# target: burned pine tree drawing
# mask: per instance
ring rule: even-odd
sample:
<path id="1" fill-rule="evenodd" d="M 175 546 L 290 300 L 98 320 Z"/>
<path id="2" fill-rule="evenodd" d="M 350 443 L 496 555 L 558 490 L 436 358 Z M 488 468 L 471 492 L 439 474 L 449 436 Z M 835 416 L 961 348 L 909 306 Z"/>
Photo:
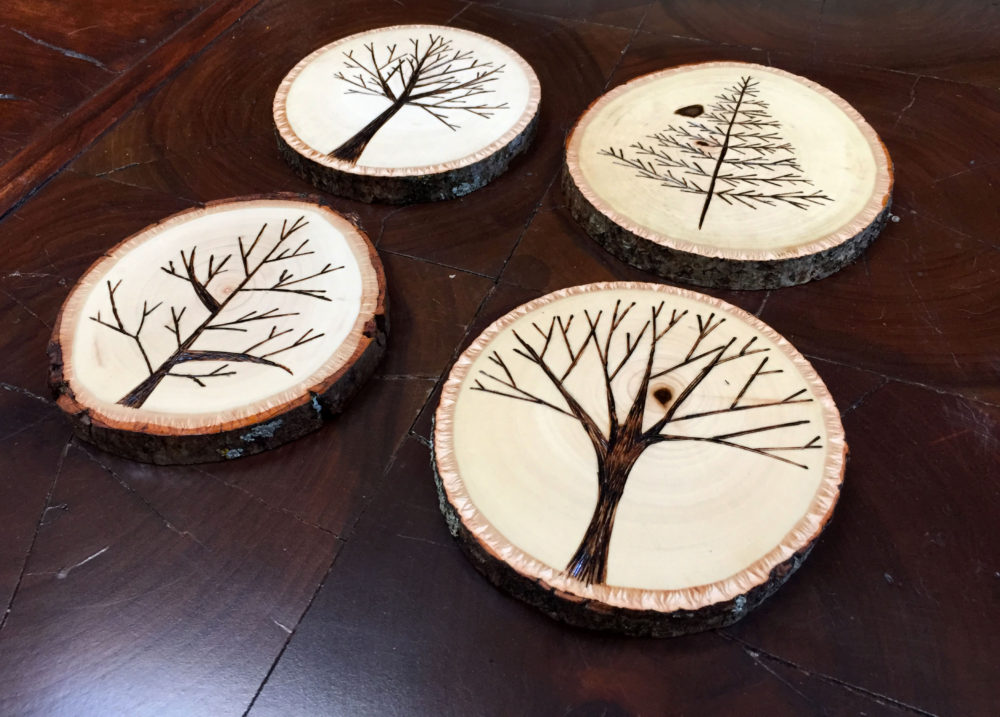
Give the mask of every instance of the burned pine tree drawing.
<path id="1" fill-rule="evenodd" d="M 292 368 L 275 357 L 303 346 L 325 335 L 314 327 L 291 327 L 287 323 L 300 312 L 281 309 L 280 296 L 293 294 L 327 302 L 327 290 L 315 283 L 319 278 L 343 268 L 329 264 L 294 274 L 288 267 L 289 262 L 315 254 L 309 248 L 309 238 L 296 243 L 292 238 L 309 223 L 301 216 L 293 222 L 283 221 L 276 240 L 264 239 L 268 224 L 263 224 L 254 239 L 247 244 L 241 236 L 237 240 L 238 250 L 224 255 L 211 254 L 199 267 L 196 244 L 188 251 L 180 250 L 178 260 L 170 260 L 159 269 L 189 286 L 190 296 L 169 305 L 169 317 L 162 307 L 165 302 L 144 300 L 135 317 L 128 322 L 122 317 L 128 308 L 121 305 L 116 295 L 123 280 L 106 281 L 107 305 L 88 318 L 109 330 L 127 337 L 136 347 L 148 375 L 117 401 L 119 405 L 139 409 L 166 378 L 188 380 L 203 388 L 237 374 L 236 365 L 244 363 L 256 364 L 293 374 Z M 266 309 L 250 309 L 238 315 L 228 309 L 236 298 L 259 292 L 275 296 L 274 306 Z M 173 350 L 164 356 L 153 356 L 144 339 L 150 330 L 166 330 L 172 337 Z M 224 291 L 213 290 L 213 279 L 229 272 L 237 272 L 239 280 Z M 216 364 L 212 370 L 196 368 L 205 362 Z M 263 271 L 281 265 L 280 273 Z M 271 324 L 266 334 L 257 329 Z M 242 342 L 234 347 L 232 338 L 237 338 Z M 154 321 L 164 321 L 158 328 L 153 326 Z"/>
<path id="2" fill-rule="evenodd" d="M 805 210 L 834 200 L 819 189 L 812 189 L 813 181 L 805 174 L 791 144 L 780 133 L 781 124 L 771 115 L 769 104 L 760 97 L 759 82 L 751 76 L 744 76 L 719 94 L 711 105 L 692 104 L 676 109 L 675 114 L 688 118 L 686 124 L 670 125 L 664 130 L 630 145 L 631 152 L 613 146 L 599 151 L 600 155 L 610 157 L 616 164 L 635 170 L 636 176 L 658 182 L 663 186 L 686 193 L 704 196 L 698 220 L 699 230 L 704 225 L 712 200 L 716 197 L 727 205 L 755 209 L 764 206 L 785 205 Z"/>
<path id="3" fill-rule="evenodd" d="M 616 514 L 632 470 L 646 450 L 661 444 L 700 443 L 708 450 L 732 451 L 752 455 L 751 461 L 774 461 L 807 471 L 806 454 L 824 448 L 808 417 L 795 419 L 782 410 L 783 418 L 768 420 L 768 408 L 812 403 L 814 399 L 804 379 L 800 389 L 796 378 L 782 377 L 781 397 L 754 398 L 754 383 L 763 377 L 786 372 L 770 359 L 771 347 L 760 345 L 756 336 L 738 338 L 723 327 L 728 318 L 713 313 L 672 310 L 668 317 L 664 301 L 650 302 L 644 324 L 634 301 L 626 305 L 621 299 L 603 309 L 554 315 L 548 323 L 531 322 L 529 332 L 512 330 L 512 347 L 485 355 L 491 365 L 478 371 L 469 390 L 531 404 L 576 423 L 585 434 L 596 457 L 597 500 L 588 525 L 576 549 L 564 568 L 566 574 L 589 585 L 607 583 L 609 550 Z M 598 386 L 598 409 L 586 409 L 567 381 L 586 366 L 574 380 L 578 385 Z M 692 396 L 704 390 L 723 391 L 722 403 L 692 407 Z M 689 330 L 693 339 L 663 351 L 664 337 L 679 330 Z M 741 425 L 720 428 L 720 419 Z M 589 371 L 599 372 L 591 381 L 583 381 Z"/>
<path id="4" fill-rule="evenodd" d="M 410 38 L 408 50 L 401 51 L 397 44 L 388 45 L 377 51 L 375 41 L 364 44 L 364 52 L 348 51 L 344 53 L 346 70 L 338 73 L 334 77 L 351 86 L 346 93 L 381 97 L 389 101 L 389 106 L 366 125 L 328 154 L 353 165 L 357 163 L 369 142 L 395 114 L 406 106 L 418 108 L 454 131 L 459 130 L 458 118 L 466 114 L 488 119 L 497 111 L 508 108 L 507 102 L 491 103 L 483 96 L 496 92 L 490 86 L 503 71 L 505 66 L 478 59 L 473 50 L 454 49 L 451 40 L 431 33 L 425 40 Z"/>

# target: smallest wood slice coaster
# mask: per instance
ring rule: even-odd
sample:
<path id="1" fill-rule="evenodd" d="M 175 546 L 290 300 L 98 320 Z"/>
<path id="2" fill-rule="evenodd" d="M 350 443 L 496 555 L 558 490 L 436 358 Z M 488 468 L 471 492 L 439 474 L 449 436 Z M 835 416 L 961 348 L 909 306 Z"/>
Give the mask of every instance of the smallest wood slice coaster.
<path id="1" fill-rule="evenodd" d="M 778 69 L 739 62 L 714 62 L 681 66 L 641 76 L 603 95 L 584 113 L 568 138 L 563 183 L 571 213 L 597 242 L 621 260 L 669 279 L 705 286 L 736 289 L 778 288 L 825 277 L 854 261 L 881 231 L 888 217 L 893 178 L 890 157 L 875 132 L 847 102 L 820 85 Z"/>
<path id="2" fill-rule="evenodd" d="M 221 201 L 177 214 L 121 242 L 89 269 L 64 302 L 49 345 L 51 384 L 60 407 L 68 414 L 79 437 L 105 450 L 141 461 L 162 464 L 205 462 L 236 458 L 272 448 L 319 428 L 324 418 L 338 412 L 373 372 L 385 349 L 386 329 L 384 272 L 368 239 L 351 222 L 321 205 L 299 200 L 251 198 Z"/>
<path id="3" fill-rule="evenodd" d="M 841 487 L 847 449 L 837 409 L 815 370 L 786 340 L 756 318 L 724 302 L 692 292 L 656 284 L 601 283 L 560 290 L 524 305 L 494 323 L 460 356 L 445 385 L 435 419 L 434 462 L 442 508 L 450 528 L 477 568 L 497 585 L 556 618 L 577 625 L 643 635 L 676 635 L 732 624 L 776 590 L 803 561 L 832 514 Z"/>
<path id="4" fill-rule="evenodd" d="M 325 191 L 366 202 L 408 203 L 456 198 L 480 188 L 505 171 L 512 158 L 527 148 L 535 129 L 540 97 L 539 81 L 528 63 L 511 49 L 484 35 L 451 27 L 428 25 L 403 25 L 376 29 L 345 37 L 312 53 L 295 66 L 283 80 L 274 99 L 273 109 L 280 151 L 299 175 Z"/>

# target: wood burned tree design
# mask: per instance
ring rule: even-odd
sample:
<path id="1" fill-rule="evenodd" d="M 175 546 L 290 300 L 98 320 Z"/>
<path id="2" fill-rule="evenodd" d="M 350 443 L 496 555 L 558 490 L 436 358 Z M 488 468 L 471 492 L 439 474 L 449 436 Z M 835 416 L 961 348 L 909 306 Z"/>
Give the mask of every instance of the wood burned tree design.
<path id="1" fill-rule="evenodd" d="M 689 118 L 686 124 L 670 125 L 663 131 L 649 136 L 648 142 L 638 141 L 629 146 L 634 156 L 627 155 L 624 149 L 611 147 L 598 153 L 613 159 L 616 164 L 633 169 L 638 177 L 659 182 L 663 186 L 686 193 L 704 195 L 697 227 L 702 228 L 713 198 L 717 197 L 727 205 L 756 209 L 761 206 L 785 205 L 804 210 L 834 200 L 818 189 L 809 189 L 814 184 L 805 174 L 790 143 L 783 139 L 780 132 L 781 124 L 771 116 L 769 104 L 759 96 L 759 82 L 750 76 L 745 76 L 717 96 L 707 110 L 701 105 L 689 105 L 678 109 L 674 113 Z"/>
<path id="2" fill-rule="evenodd" d="M 771 348 L 759 345 L 756 335 L 744 340 L 732 335 L 722 339 L 726 317 L 673 309 L 667 319 L 664 301 L 649 305 L 649 316 L 640 327 L 637 316 L 632 320 L 633 331 L 621 329 L 637 302 L 624 306 L 620 299 L 608 310 L 553 316 L 547 327 L 532 321 L 532 336 L 513 330 L 513 357 L 494 350 L 486 356 L 495 368 L 479 370 L 471 390 L 537 405 L 576 423 L 585 434 L 597 458 L 597 501 L 583 537 L 564 569 L 568 575 L 589 584 L 606 583 L 609 549 L 616 513 L 633 467 L 646 450 L 659 444 L 693 442 L 754 455 L 754 460 L 771 460 L 806 470 L 803 453 L 822 450 L 821 437 L 807 427 L 812 419 L 772 421 L 761 419 L 737 430 L 710 428 L 723 415 L 767 416 L 766 408 L 810 403 L 814 400 L 805 385 L 778 399 L 752 399 L 753 387 L 758 378 L 785 372 L 769 363 Z M 603 388 L 604 405 L 600 411 L 589 411 L 566 383 L 580 369 L 589 350 L 596 359 L 602 373 L 593 380 Z M 689 401 L 711 375 L 733 392 L 721 407 L 705 410 L 691 410 Z M 694 337 L 686 352 L 661 357 L 663 338 L 687 320 Z M 641 376 L 628 401 L 620 404 L 622 378 Z M 692 374 L 675 393 L 665 386 L 667 376 L 681 380 L 684 374 Z"/>
<path id="3" fill-rule="evenodd" d="M 346 93 L 383 97 L 391 103 L 386 109 L 329 154 L 334 158 L 356 164 L 368 144 L 384 125 L 403 108 L 409 106 L 421 109 L 453 131 L 460 129 L 455 118 L 464 114 L 489 119 L 495 111 L 508 108 L 506 102 L 492 104 L 480 98 L 495 91 L 490 87 L 505 67 L 476 59 L 474 51 L 454 49 L 451 40 L 431 33 L 426 40 L 410 39 L 408 51 L 398 52 L 398 44 L 387 45 L 378 53 L 374 40 L 364 45 L 365 53 L 356 53 L 353 49 L 344 53 L 346 70 L 336 74 L 337 78 L 351 86 Z"/>
<path id="4" fill-rule="evenodd" d="M 327 264 L 321 268 L 290 270 L 290 262 L 315 254 L 309 248 L 309 239 L 289 241 L 309 223 L 301 216 L 291 223 L 283 219 L 277 238 L 272 242 L 265 238 L 268 225 L 264 223 L 254 239 L 248 243 L 238 236 L 236 251 L 222 255 L 211 254 L 206 262 L 198 263 L 196 245 L 161 267 L 162 271 L 190 287 L 188 299 L 169 304 L 169 318 L 161 308 L 165 302 L 145 300 L 130 321 L 122 318 L 129 307 L 121 306 L 116 295 L 124 279 L 107 280 L 107 308 L 88 317 L 93 321 L 129 339 L 138 350 L 148 375 L 116 402 L 122 406 L 139 409 L 166 378 L 177 378 L 191 381 L 201 388 L 237 373 L 234 365 L 245 363 L 261 365 L 293 374 L 292 368 L 273 357 L 303 346 L 325 335 L 314 327 L 293 327 L 286 324 L 300 312 L 281 309 L 279 296 L 292 294 L 328 302 L 327 290 L 312 282 L 345 267 Z M 175 348 L 164 356 L 152 356 L 144 340 L 144 331 L 154 328 L 151 324 L 153 320 L 164 321 L 160 328 L 172 335 Z M 253 293 L 275 295 L 274 305 L 266 309 L 251 309 L 238 315 L 232 308 L 235 299 Z M 230 271 L 239 273 L 239 281 L 225 292 L 213 289 L 213 279 Z M 212 370 L 198 370 L 197 365 L 207 362 L 217 364 Z M 235 348 L 232 337 L 239 337 L 243 341 Z M 271 324 L 266 334 L 257 328 Z M 278 273 L 264 271 L 280 266 Z"/>

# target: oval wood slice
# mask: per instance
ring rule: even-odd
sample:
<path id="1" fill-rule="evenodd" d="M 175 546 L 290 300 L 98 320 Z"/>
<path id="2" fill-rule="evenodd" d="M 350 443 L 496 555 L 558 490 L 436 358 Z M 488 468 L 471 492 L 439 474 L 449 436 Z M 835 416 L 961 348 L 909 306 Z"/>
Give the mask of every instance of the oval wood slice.
<path id="1" fill-rule="evenodd" d="M 299 174 L 325 191 L 359 200 L 405 203 L 455 198 L 478 189 L 506 170 L 510 160 L 528 146 L 535 127 L 540 97 L 540 85 L 531 67 L 513 50 L 488 37 L 458 28 L 430 25 L 405 25 L 380 28 L 352 35 L 317 50 L 297 64 L 282 81 L 274 101 L 274 116 L 281 153 Z"/>
<path id="2" fill-rule="evenodd" d="M 583 114 L 568 139 L 563 181 L 571 212 L 593 238 L 621 260 L 669 279 L 718 288 L 757 289 L 794 285 L 827 276 L 856 259 L 881 231 L 888 217 L 893 179 L 889 155 L 874 131 L 847 102 L 816 83 L 778 69 L 739 62 L 713 62 L 675 67 L 636 78 L 601 97 Z"/>
<path id="3" fill-rule="evenodd" d="M 323 418 L 337 412 L 372 372 L 384 351 L 386 327 L 384 278 L 380 262 L 367 237 L 342 216 L 318 204 L 298 200 L 250 198 L 224 201 L 176 214 L 123 241 L 92 266 L 70 293 L 60 312 L 49 347 L 52 385 L 61 408 L 70 416 L 79 437 L 104 449 L 141 461 L 165 464 L 231 459 L 272 448 L 320 427 Z"/>
<path id="4" fill-rule="evenodd" d="M 703 295 L 657 284 L 603 283 L 563 289 L 521 306 L 492 325 L 459 357 L 444 387 L 434 430 L 435 465 L 442 507 L 450 527 L 477 567 L 499 586 L 557 618 L 579 625 L 638 634 L 676 635 L 734 623 L 779 587 L 801 563 L 831 516 L 841 486 L 847 448 L 836 406 L 813 368 L 786 340 L 754 317 L 726 303 Z"/>

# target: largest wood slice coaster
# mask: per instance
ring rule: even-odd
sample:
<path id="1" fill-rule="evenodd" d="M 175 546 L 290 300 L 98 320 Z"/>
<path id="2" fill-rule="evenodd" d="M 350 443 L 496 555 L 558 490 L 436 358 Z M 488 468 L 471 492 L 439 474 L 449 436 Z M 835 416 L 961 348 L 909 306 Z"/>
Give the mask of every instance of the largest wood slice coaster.
<path id="1" fill-rule="evenodd" d="M 283 198 L 223 201 L 177 214 L 123 241 L 91 267 L 70 293 L 59 315 L 50 344 L 51 382 L 61 408 L 72 418 L 78 436 L 102 448 L 138 460 L 157 463 L 187 463 L 235 458 L 268 449 L 320 427 L 323 418 L 337 412 L 372 372 L 384 351 L 386 328 L 384 278 L 380 263 L 368 239 L 352 224 L 333 211 L 313 203 Z"/>
<path id="2" fill-rule="evenodd" d="M 889 214 L 892 176 L 890 157 L 874 131 L 846 101 L 811 81 L 774 68 L 735 62 L 713 62 L 676 67 L 646 75 L 621 85 L 596 101 L 580 119 L 568 139 L 563 183 L 573 215 L 600 244 L 623 261 L 668 278 L 704 286 L 744 289 L 776 288 L 825 277 L 856 259 L 881 231 Z"/>
<path id="3" fill-rule="evenodd" d="M 847 450 L 837 408 L 813 368 L 788 342 L 759 320 L 724 302 L 684 290 L 654 284 L 606 283 L 563 289 L 522 306 L 493 324 L 461 355 L 443 389 L 434 432 L 435 463 L 442 507 L 452 530 L 480 570 L 501 587 L 567 623 L 639 634 L 672 635 L 727 625 L 739 619 L 780 586 L 801 563 L 829 519 L 839 495 Z"/>
<path id="4" fill-rule="evenodd" d="M 540 97 L 539 81 L 530 66 L 513 50 L 486 36 L 457 28 L 429 25 L 407 25 L 380 28 L 345 37 L 312 53 L 292 69 L 280 85 L 273 103 L 280 151 L 299 174 L 326 191 L 364 201 L 403 203 L 456 198 L 479 188 L 503 172 L 513 157 L 527 148 L 535 127 Z"/>

